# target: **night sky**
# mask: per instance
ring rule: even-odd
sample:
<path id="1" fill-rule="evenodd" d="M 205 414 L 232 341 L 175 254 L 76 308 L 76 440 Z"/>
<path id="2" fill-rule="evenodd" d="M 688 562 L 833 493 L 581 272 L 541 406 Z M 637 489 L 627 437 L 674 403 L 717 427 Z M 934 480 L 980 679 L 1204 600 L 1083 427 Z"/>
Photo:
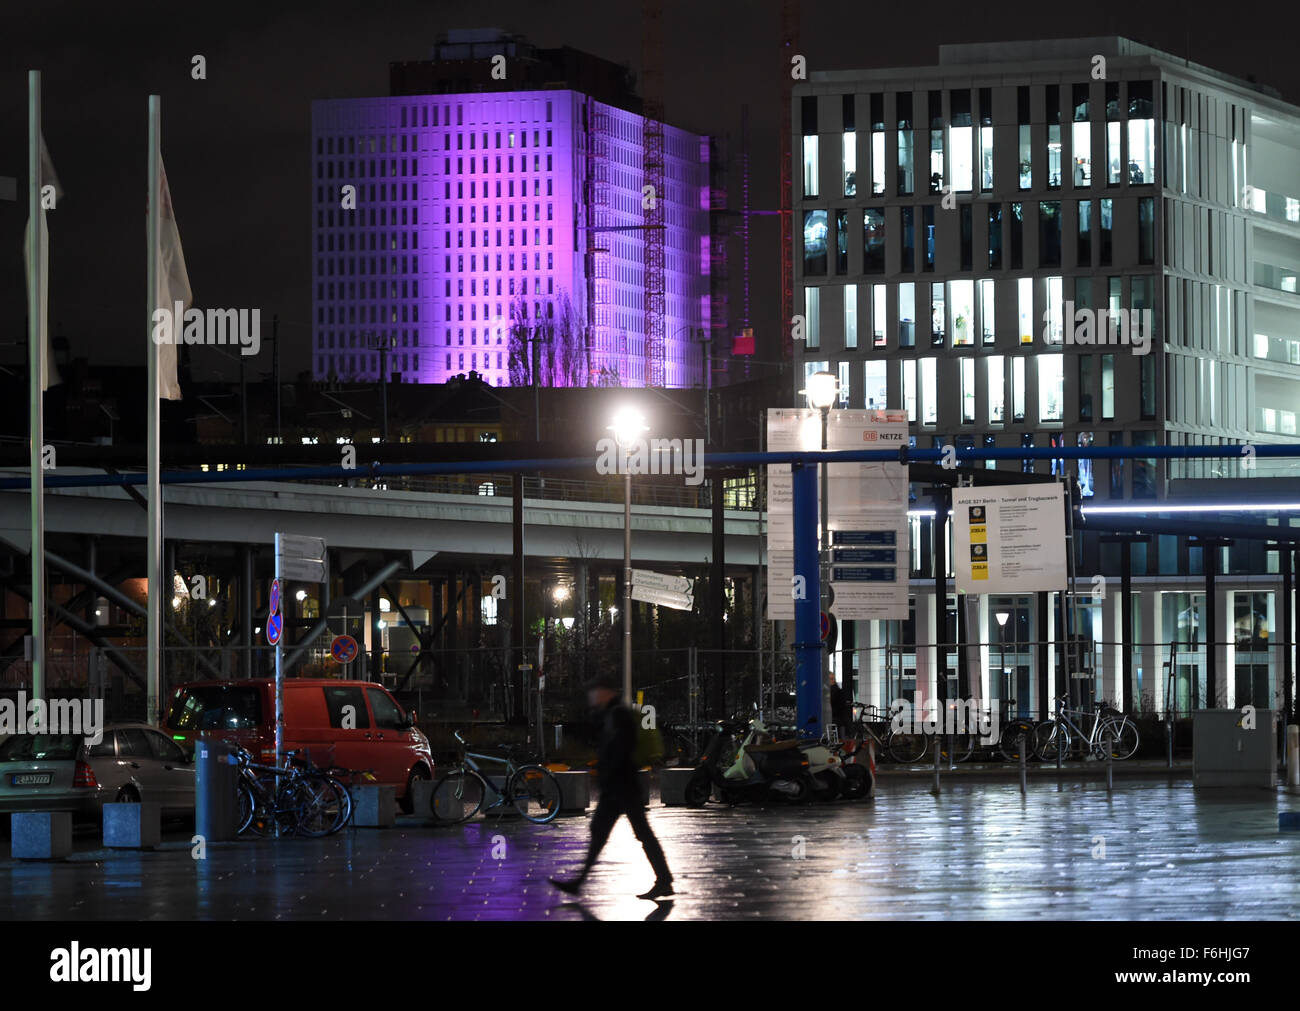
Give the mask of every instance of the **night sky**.
<path id="1" fill-rule="evenodd" d="M 51 216 L 51 329 L 91 362 L 144 365 L 144 201 L 146 161 L 146 95 L 162 95 L 162 149 L 197 305 L 262 307 L 264 339 L 272 312 L 281 317 L 286 377 L 308 367 L 310 300 L 310 103 L 313 98 L 387 95 L 389 61 L 425 58 L 437 35 L 449 28 L 494 27 L 523 35 L 541 47 L 569 45 L 641 70 L 640 2 L 576 3 L 541 0 L 484 0 L 475 4 L 404 0 L 366 5 L 335 0 L 147 4 L 6 0 L 0 11 L 0 175 L 19 177 L 19 201 L 0 203 L 0 314 L 9 342 L 26 339 L 21 250 L 26 208 L 26 70 L 40 69 L 44 77 L 44 134 L 66 196 Z M 1220 5 L 1202 15 L 1184 3 L 811 3 L 804 0 L 800 48 L 811 70 L 935 63 L 939 43 L 1121 34 L 1243 77 L 1250 74 L 1300 104 L 1295 4 Z M 732 134 L 732 154 L 738 157 L 742 103 L 751 105 L 751 205 L 777 208 L 779 75 L 788 72 L 778 51 L 780 8 L 776 1 L 730 2 L 664 0 L 666 111 L 669 122 L 703 133 Z M 775 324 L 779 309 L 779 232 L 774 218 L 759 218 L 751 236 L 752 317 L 766 358 L 775 353 Z M 195 379 L 235 374 L 215 350 L 196 348 Z M 207 57 L 207 81 L 190 79 L 192 55 Z M 0 346 L 0 362 L 21 360 L 20 349 Z M 739 172 L 732 171 L 732 207 L 739 206 Z M 738 247 L 732 251 L 732 278 L 740 276 Z"/>

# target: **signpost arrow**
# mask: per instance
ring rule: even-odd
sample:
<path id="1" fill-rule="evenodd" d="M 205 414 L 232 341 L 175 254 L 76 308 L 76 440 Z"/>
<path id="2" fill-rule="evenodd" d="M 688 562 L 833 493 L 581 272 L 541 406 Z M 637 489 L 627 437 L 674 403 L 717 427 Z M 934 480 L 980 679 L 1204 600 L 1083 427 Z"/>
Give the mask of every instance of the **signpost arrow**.
<path id="1" fill-rule="evenodd" d="M 650 570 L 644 570 L 632 569 L 632 580 L 634 588 L 639 587 L 649 590 L 657 590 L 680 595 L 690 595 L 692 591 L 692 581 L 686 577 L 674 576 L 660 573 Z"/>
<path id="2" fill-rule="evenodd" d="M 689 594 L 669 591 L 639 585 L 634 582 L 631 595 L 634 600 L 680 610 L 691 610 L 693 606 L 693 596 Z"/>

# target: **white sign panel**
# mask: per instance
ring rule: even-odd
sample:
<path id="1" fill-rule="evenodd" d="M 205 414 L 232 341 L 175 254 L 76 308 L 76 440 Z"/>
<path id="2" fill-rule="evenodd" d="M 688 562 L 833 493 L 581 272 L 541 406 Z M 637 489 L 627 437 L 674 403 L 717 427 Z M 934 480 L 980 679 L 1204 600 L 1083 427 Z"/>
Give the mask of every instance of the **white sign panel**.
<path id="1" fill-rule="evenodd" d="M 769 620 L 794 620 L 795 614 L 792 580 L 794 574 L 791 467 L 787 463 L 767 466 L 767 552 L 768 588 L 767 611 Z M 767 451 L 782 452 L 821 449 L 820 413 L 810 408 L 800 409 L 769 409 L 767 421 Z"/>
<path id="2" fill-rule="evenodd" d="M 832 592 L 831 614 L 841 620 L 906 619 L 908 615 L 908 582 L 910 574 L 910 539 L 908 535 L 908 467 L 903 463 L 882 461 L 831 465 L 829 479 L 830 572 Z M 832 452 L 854 449 L 901 449 L 909 444 L 907 412 L 898 410 L 846 410 L 829 412 L 827 446 Z"/>
<path id="3" fill-rule="evenodd" d="M 668 575 L 649 570 L 642 570 L 632 569 L 632 576 L 633 586 L 649 589 L 656 589 L 673 593 L 689 595 L 692 591 L 692 581 L 686 577 Z"/>
<path id="4" fill-rule="evenodd" d="M 279 535 L 279 550 L 282 556 L 288 557 L 292 556 L 307 559 L 320 560 L 325 557 L 325 543 L 323 539 L 309 536 L 284 534 Z"/>
<path id="5" fill-rule="evenodd" d="M 1064 486 L 1060 484 L 954 488 L 952 510 L 955 583 L 959 593 L 1020 593 L 1066 590 L 1067 581 Z"/>
<path id="6" fill-rule="evenodd" d="M 276 533 L 277 569 L 278 576 L 285 580 L 309 582 L 325 582 L 325 543 L 322 538 Z"/>
<path id="7" fill-rule="evenodd" d="M 907 520 L 907 466 L 896 462 L 833 464 L 828 475 L 828 514 L 833 548 L 829 560 L 833 600 L 831 611 L 839 619 L 907 618 L 910 562 Z M 789 464 L 768 466 L 768 618 L 774 620 L 794 620 L 792 483 Z M 827 450 L 902 448 L 908 445 L 908 425 L 905 411 L 832 410 L 828 416 Z M 811 409 L 773 409 L 768 411 L 768 451 L 819 450 L 821 445 L 820 413 Z"/>
<path id="8" fill-rule="evenodd" d="M 691 610 L 693 606 L 693 595 L 679 593 L 638 586 L 635 582 L 632 587 L 632 599 L 643 602 L 680 610 Z"/>

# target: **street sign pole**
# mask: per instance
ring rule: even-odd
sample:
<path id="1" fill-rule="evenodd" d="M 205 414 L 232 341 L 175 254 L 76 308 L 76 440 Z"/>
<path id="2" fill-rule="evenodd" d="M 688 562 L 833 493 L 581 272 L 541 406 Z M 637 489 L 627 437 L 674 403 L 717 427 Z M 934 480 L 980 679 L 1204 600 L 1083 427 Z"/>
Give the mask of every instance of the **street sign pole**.
<path id="1" fill-rule="evenodd" d="M 817 516 L 817 465 L 813 463 L 794 463 L 792 467 L 794 566 L 796 575 L 802 578 L 803 594 L 795 600 L 796 693 L 798 732 L 800 737 L 819 738 L 822 734 L 822 693 L 821 660 L 822 644 L 819 637 L 819 562 L 816 532 Z"/>
<path id="2" fill-rule="evenodd" d="M 276 647 L 276 768 L 281 762 L 281 756 L 285 750 L 285 649 L 285 633 L 281 624 L 281 632 Z M 279 579 L 279 552 L 281 552 L 281 534 L 276 533 L 276 584 L 283 587 Z M 279 819 L 276 819 L 276 833 L 279 837 Z M 278 606 L 286 606 L 282 599 Z M 266 620 L 270 621 L 270 615 Z"/>
<path id="3" fill-rule="evenodd" d="M 275 644 L 275 765 L 278 769 L 282 765 L 283 742 L 283 648 L 284 631 L 282 623 L 282 631 Z M 274 575 L 275 585 L 282 587 L 281 578 L 281 534 L 277 531 L 274 536 Z M 280 834 L 280 818 L 275 818 L 275 835 L 277 839 Z M 268 615 L 268 626 L 273 616 Z M 284 606 L 283 600 L 279 603 Z"/>

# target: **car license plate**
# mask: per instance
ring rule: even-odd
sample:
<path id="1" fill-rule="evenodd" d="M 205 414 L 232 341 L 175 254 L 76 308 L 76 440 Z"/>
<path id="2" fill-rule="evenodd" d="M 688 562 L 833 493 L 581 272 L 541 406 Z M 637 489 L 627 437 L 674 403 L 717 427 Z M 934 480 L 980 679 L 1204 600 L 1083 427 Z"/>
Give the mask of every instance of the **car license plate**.
<path id="1" fill-rule="evenodd" d="M 40 785 L 49 785 L 52 781 L 52 773 L 27 773 L 25 774 L 13 774 L 11 777 L 11 784 L 15 786 Z"/>

